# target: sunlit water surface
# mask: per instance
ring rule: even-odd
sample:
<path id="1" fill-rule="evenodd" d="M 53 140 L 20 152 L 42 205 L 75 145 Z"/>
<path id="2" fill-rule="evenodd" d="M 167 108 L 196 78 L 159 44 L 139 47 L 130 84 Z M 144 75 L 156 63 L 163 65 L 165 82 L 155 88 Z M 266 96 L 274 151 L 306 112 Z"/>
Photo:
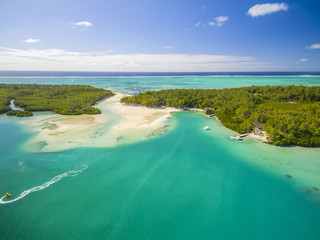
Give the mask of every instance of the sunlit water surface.
<path id="1" fill-rule="evenodd" d="M 20 124 L 21 119 L 0 115 L 1 152 L 0 159 L 0 194 L 11 193 L 10 199 L 0 199 L 0 239 L 116 239 L 246 239 L 320 239 L 320 189 L 320 150 L 294 147 L 284 148 L 275 147 L 248 139 L 240 142 L 231 141 L 230 135 L 235 134 L 221 125 L 218 120 L 205 118 L 201 113 L 181 112 L 174 114 L 170 120 L 175 127 L 167 134 L 134 144 L 129 144 L 112 148 L 82 148 L 50 153 L 32 153 L 24 151 L 24 145 L 31 136 L 27 128 Z M 257 85 L 319 85 L 320 81 L 317 77 L 304 78 L 294 77 L 247 78 L 241 77 L 155 77 L 116 78 L 75 78 L 72 84 L 85 84 L 112 89 L 113 91 L 134 94 L 141 91 L 175 88 L 218 88 Z M 70 78 L 1 78 L 0 82 L 22 83 L 71 84 Z M 204 125 L 212 129 L 208 131 L 203 130 Z"/>

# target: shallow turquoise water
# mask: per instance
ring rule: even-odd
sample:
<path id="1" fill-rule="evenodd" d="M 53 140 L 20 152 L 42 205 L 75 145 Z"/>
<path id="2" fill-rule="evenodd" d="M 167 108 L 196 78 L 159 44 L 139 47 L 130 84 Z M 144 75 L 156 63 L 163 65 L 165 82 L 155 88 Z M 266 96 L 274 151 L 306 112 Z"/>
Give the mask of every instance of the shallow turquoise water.
<path id="1" fill-rule="evenodd" d="M 30 136 L 16 124 L 3 120 L 1 124 L 2 134 L 8 136 L 0 151 L 7 153 L 1 157 L 0 168 L 1 191 L 5 192 L 9 188 L 14 198 L 25 190 L 43 184 L 55 176 L 83 166 L 89 167 L 75 177 L 66 177 L 40 191 L 31 193 L 18 201 L 0 206 L 1 215 L 0 222 L 0 234 L 3 239 L 319 239 L 320 204 L 310 198 L 304 193 L 297 190 L 287 178 L 275 176 L 246 163 L 243 158 L 251 155 L 245 147 L 248 143 L 233 142 L 227 138 L 228 131 L 218 126 L 217 122 L 204 118 L 200 113 L 176 113 L 171 121 L 178 121 L 177 127 L 167 135 L 136 144 L 107 149 L 96 149 L 84 148 L 54 153 L 27 153 L 20 151 L 22 143 Z M 204 131 L 202 126 L 210 124 L 212 131 Z M 261 149 L 259 143 L 255 148 Z"/>
<path id="2" fill-rule="evenodd" d="M 182 88 L 188 89 L 193 88 L 202 89 L 213 88 L 217 89 L 235 87 L 239 87 L 257 85 L 255 86 L 272 85 L 302 85 L 315 86 L 320 85 L 320 76 L 231 76 L 214 76 L 174 77 L 161 77 L 151 76 L 149 77 L 82 77 L 36 77 L 18 78 L 12 77 L 8 78 L 2 77 L 0 79 L 0 83 L 30 83 L 53 84 L 72 84 L 91 85 L 96 87 L 107 88 L 115 92 L 130 94 L 135 94 L 146 91 L 151 90 Z"/>
<path id="3" fill-rule="evenodd" d="M 231 141 L 229 137 L 234 133 L 225 128 L 216 120 L 205 118 L 199 113 L 182 112 L 174 114 L 171 120 L 177 123 L 170 133 L 144 142 L 112 148 L 80 148 L 66 151 L 50 153 L 31 153 L 23 151 L 23 145 L 32 135 L 20 123 L 21 119 L 0 115 L 0 196 L 9 191 L 12 195 L 11 200 L 19 196 L 23 191 L 32 189 L 37 186 L 41 186 L 39 191 L 33 190 L 24 197 L 12 203 L 0 205 L 0 239 L 167 239 L 304 239 L 320 239 L 320 199 L 319 195 L 320 181 L 320 149 L 274 147 L 251 140 L 239 142 Z M 106 87 L 118 92 L 128 93 L 169 88 L 218 88 L 257 85 L 320 85 L 320 77 L 269 77 L 264 78 L 246 77 L 162 77 L 118 78 L 74 78 L 74 84 L 88 84 L 100 87 Z M 0 78 L 0 82 L 70 84 L 70 78 Z M 203 127 L 209 125 L 211 131 L 204 131 Z M 311 166 L 304 169 L 305 163 Z"/>

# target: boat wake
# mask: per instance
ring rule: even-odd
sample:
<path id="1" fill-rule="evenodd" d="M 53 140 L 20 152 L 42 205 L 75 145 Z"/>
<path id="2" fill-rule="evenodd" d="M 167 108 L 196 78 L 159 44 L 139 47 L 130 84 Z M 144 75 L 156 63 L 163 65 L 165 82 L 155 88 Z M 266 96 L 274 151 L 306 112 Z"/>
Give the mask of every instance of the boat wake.
<path id="1" fill-rule="evenodd" d="M 67 177 L 74 177 L 78 175 L 88 167 L 88 166 L 84 165 L 81 169 L 77 170 L 72 170 L 56 176 L 49 181 L 39 186 L 34 187 L 30 189 L 23 191 L 17 198 L 10 200 L 3 200 L 6 198 L 2 197 L 0 200 L 0 204 L 6 204 L 10 203 L 15 202 L 23 198 L 29 194 L 33 192 L 40 191 L 61 180 L 62 178 Z"/>

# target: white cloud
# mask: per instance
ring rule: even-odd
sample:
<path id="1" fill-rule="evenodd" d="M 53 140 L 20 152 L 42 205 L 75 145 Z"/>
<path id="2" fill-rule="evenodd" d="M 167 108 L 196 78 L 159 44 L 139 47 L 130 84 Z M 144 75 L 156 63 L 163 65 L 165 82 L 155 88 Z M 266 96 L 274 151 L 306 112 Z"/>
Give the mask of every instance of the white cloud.
<path id="1" fill-rule="evenodd" d="M 316 43 L 314 44 L 313 44 L 309 46 L 305 47 L 308 49 L 320 49 L 320 43 Z"/>
<path id="2" fill-rule="evenodd" d="M 307 60 L 309 59 L 303 58 L 295 62 L 298 64 L 305 62 L 309 61 Z"/>
<path id="3" fill-rule="evenodd" d="M 230 18 L 227 16 L 219 16 L 221 17 L 217 17 L 216 20 L 218 23 L 221 23 L 226 21 Z"/>
<path id="4" fill-rule="evenodd" d="M 35 43 L 40 41 L 42 39 L 37 39 L 30 38 L 23 40 L 23 42 L 28 43 Z"/>
<path id="5" fill-rule="evenodd" d="M 71 24 L 71 25 L 73 28 L 78 27 L 82 27 L 87 28 L 93 26 L 93 24 L 87 21 L 82 21 L 80 22 L 76 22 Z"/>
<path id="6" fill-rule="evenodd" d="M 252 7 L 248 10 L 247 14 L 253 17 L 256 17 L 270 14 L 275 12 L 282 11 L 287 11 L 288 9 L 288 5 L 284 3 L 268 3 L 264 4 L 257 4 Z"/>
<path id="7" fill-rule="evenodd" d="M 216 20 L 214 21 L 209 22 L 210 27 L 211 26 L 215 26 L 213 25 L 218 26 L 223 26 L 221 25 L 229 19 L 229 17 L 227 16 L 220 16 L 214 19 Z"/>
<path id="8" fill-rule="evenodd" d="M 1 70 L 40 70 L 63 71 L 123 71 L 158 72 L 165 71 L 169 72 L 186 71 L 201 71 L 252 71 L 257 70 L 257 68 L 261 69 L 261 63 L 257 63 L 254 58 L 246 56 L 219 55 L 199 54 L 192 55 L 190 54 L 145 54 L 141 53 L 131 54 L 111 54 L 110 51 L 102 52 L 77 52 L 67 51 L 60 49 L 44 49 L 40 50 L 34 49 L 25 50 L 17 49 L 13 49 L 0 47 L 0 62 Z"/>
<path id="9" fill-rule="evenodd" d="M 168 49 L 172 49 L 174 47 L 172 46 L 165 46 L 162 48 Z"/>
<path id="10" fill-rule="evenodd" d="M 199 21 L 193 26 L 197 27 L 200 26 L 201 22 Z"/>

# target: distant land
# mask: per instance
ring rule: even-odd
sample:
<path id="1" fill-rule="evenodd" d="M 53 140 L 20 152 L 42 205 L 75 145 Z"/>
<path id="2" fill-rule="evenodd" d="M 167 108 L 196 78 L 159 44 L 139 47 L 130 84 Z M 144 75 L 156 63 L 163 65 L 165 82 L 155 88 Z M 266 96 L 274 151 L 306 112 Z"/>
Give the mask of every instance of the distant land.
<path id="1" fill-rule="evenodd" d="M 101 77 L 124 76 L 128 77 L 133 76 L 240 76 L 266 76 L 264 75 L 273 76 L 302 76 L 307 75 L 316 76 L 320 76 L 320 72 L 281 72 L 283 71 L 275 72 L 98 72 L 76 71 L 0 71 L 0 77 Z"/>

